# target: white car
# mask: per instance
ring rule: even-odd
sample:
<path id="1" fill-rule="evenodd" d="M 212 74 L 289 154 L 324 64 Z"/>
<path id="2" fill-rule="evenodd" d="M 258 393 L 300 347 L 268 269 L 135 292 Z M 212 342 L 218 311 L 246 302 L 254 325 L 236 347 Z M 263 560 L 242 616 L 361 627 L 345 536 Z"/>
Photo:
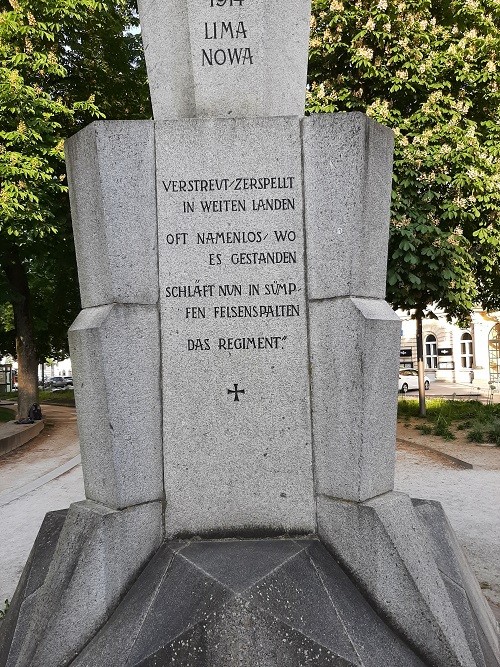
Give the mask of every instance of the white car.
<path id="1" fill-rule="evenodd" d="M 418 389 L 418 371 L 415 369 L 400 369 L 399 374 L 399 380 L 398 391 L 405 393 L 410 390 Z M 424 387 L 426 390 L 429 389 L 430 381 L 428 377 L 424 375 Z"/>

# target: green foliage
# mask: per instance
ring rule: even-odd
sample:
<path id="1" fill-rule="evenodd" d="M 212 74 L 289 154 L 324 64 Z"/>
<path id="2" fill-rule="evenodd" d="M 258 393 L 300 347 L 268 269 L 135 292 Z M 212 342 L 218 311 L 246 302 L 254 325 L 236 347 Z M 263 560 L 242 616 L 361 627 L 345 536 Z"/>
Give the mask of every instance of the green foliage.
<path id="1" fill-rule="evenodd" d="M 500 68 L 497 64 L 500 47 L 500 4 L 495 0 L 449 0 L 404 2 L 393 0 L 347 3 L 337 0 L 313 0 L 313 11 L 307 105 L 309 112 L 325 112 L 361 110 L 395 131 L 395 158 L 388 272 L 388 299 L 394 306 L 421 311 L 434 302 L 450 315 L 465 319 L 476 301 L 491 309 L 500 307 L 500 271 L 498 262 L 500 193 Z"/>
<path id="2" fill-rule="evenodd" d="M 427 413 L 426 419 L 432 423 L 437 422 L 440 417 L 444 417 L 448 423 L 477 420 L 487 423 L 492 421 L 493 419 L 500 418 L 500 404 L 485 405 L 477 401 L 451 401 L 440 398 L 428 398 L 426 402 Z M 398 402 L 398 416 L 406 418 L 410 417 L 415 418 L 419 418 L 419 408 L 418 401 L 412 400 L 402 400 Z"/>
<path id="3" fill-rule="evenodd" d="M 30 303 L 38 358 L 42 360 L 49 355 L 56 359 L 67 354 L 67 329 L 79 310 L 79 294 L 69 209 L 64 160 L 64 140 L 94 118 L 143 118 L 151 115 L 140 37 L 136 28 L 138 21 L 134 0 L 10 0 L 0 0 L 0 268 L 5 268 L 14 256 L 22 263 L 31 295 L 19 293 L 0 271 L 0 353 L 16 354 L 16 323 L 12 315 L 12 304 Z"/>
<path id="4" fill-rule="evenodd" d="M 425 435 L 433 434 L 449 440 L 455 439 L 451 426 L 456 426 L 457 430 L 467 430 L 467 439 L 471 442 L 481 443 L 490 442 L 500 446 L 500 404 L 485 405 L 477 401 L 450 401 L 443 399 L 427 399 L 427 409 L 426 422 L 417 426 L 418 430 Z M 418 401 L 398 401 L 398 417 L 405 419 L 412 418 L 419 418 L 419 408 Z"/>
<path id="5" fill-rule="evenodd" d="M 495 444 L 495 445 L 500 446 L 500 420 L 497 419 L 492 422 L 487 430 L 488 441 Z"/>
<path id="6" fill-rule="evenodd" d="M 39 392 L 39 402 L 44 404 L 49 403 L 61 405 L 66 405 L 73 408 L 75 405 L 74 393 L 70 390 L 64 391 L 57 391 L 45 390 Z M 0 392 L 0 400 L 8 400 L 17 401 L 18 392 Z"/>
<path id="7" fill-rule="evenodd" d="M 51 82 L 66 75 L 66 70 L 58 57 L 55 45 L 58 34 L 68 24 L 78 24 L 87 13 L 95 13 L 100 5 L 93 0 L 59 0 L 48 2 L 40 0 L 11 0 L 10 10 L 3 2 L 0 21 L 0 181 L 2 186 L 0 197 L 0 234 L 17 237 L 26 242 L 57 230 L 53 202 L 66 190 L 63 164 L 64 154 L 62 128 L 76 122 L 76 116 L 83 112 L 100 115 L 91 97 L 86 100 L 70 101 L 54 93 Z"/>
<path id="8" fill-rule="evenodd" d="M 455 439 L 455 435 L 453 433 L 450 429 L 450 424 L 445 418 L 441 417 L 437 420 L 432 432 L 434 435 L 439 436 L 447 440 L 451 440 Z"/>
<path id="9" fill-rule="evenodd" d="M 480 443 L 478 444 L 484 443 L 484 435 L 483 430 L 482 428 L 474 427 L 468 432 L 467 436 L 467 440 L 471 442 Z"/>
<path id="10" fill-rule="evenodd" d="M 498 413 L 488 420 L 485 415 L 479 415 L 477 419 L 470 425 L 470 429 L 467 435 L 467 439 L 471 442 L 480 443 L 492 443 L 500 447 L 500 417 Z"/>

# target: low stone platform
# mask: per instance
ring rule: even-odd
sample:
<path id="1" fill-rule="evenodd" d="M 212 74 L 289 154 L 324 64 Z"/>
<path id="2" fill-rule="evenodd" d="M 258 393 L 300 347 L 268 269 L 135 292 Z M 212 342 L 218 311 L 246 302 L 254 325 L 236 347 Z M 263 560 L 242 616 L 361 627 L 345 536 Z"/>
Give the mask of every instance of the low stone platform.
<path id="1" fill-rule="evenodd" d="M 184 667 L 218 666 L 341 666 L 354 665 L 394 667 L 420 667 L 425 664 L 380 618 L 326 550 L 318 539 L 264 539 L 260 540 L 185 541 L 165 542 L 152 559 L 108 621 L 78 656 L 69 663 L 74 667 L 180 665 Z M 0 666 L 19 665 L 17 647 L 23 638 L 14 636 L 14 627 L 26 630 L 30 598 L 43 583 L 66 512 L 48 514 L 37 540 L 2 632 L 3 640 L 0 650 Z M 6 648 L 12 641 L 12 652 Z"/>
<path id="2" fill-rule="evenodd" d="M 16 424 L 14 420 L 0 424 L 0 456 L 20 447 L 30 441 L 40 433 L 44 427 L 44 420 L 36 421 L 32 424 Z"/>
<path id="3" fill-rule="evenodd" d="M 411 641 L 399 635 L 376 610 L 316 537 L 269 539 L 184 540 L 164 542 L 137 578 L 119 604 L 111 608 L 96 632 L 78 646 L 63 646 L 66 637 L 72 634 L 74 620 L 67 619 L 67 632 L 62 634 L 53 620 L 58 614 L 48 610 L 57 595 L 47 576 L 56 553 L 58 540 L 68 512 L 60 511 L 47 514 L 6 617 L 0 629 L 0 667 L 39 667 L 46 664 L 47 654 L 55 657 L 50 667 L 160 667 L 174 665 L 185 667 L 390 667 L 443 667 L 416 653 Z M 454 607 L 467 628 L 470 645 L 475 647 L 473 664 L 482 667 L 497 667 L 498 662 L 484 632 L 488 619 L 481 618 L 481 601 L 474 600 L 470 593 L 452 595 Z M 448 562 L 450 545 L 443 547 L 445 527 L 440 525 L 432 503 L 415 501 L 424 523 L 429 522 L 437 555 Z M 32 610 L 43 600 L 46 613 L 38 617 Z M 77 559 L 71 567 L 77 580 L 83 561 Z M 104 591 L 97 587 L 84 595 L 100 596 Z M 456 587 L 451 578 L 460 580 L 460 573 L 451 573 L 447 583 Z M 71 590 L 71 585 L 64 583 L 64 591 Z"/>

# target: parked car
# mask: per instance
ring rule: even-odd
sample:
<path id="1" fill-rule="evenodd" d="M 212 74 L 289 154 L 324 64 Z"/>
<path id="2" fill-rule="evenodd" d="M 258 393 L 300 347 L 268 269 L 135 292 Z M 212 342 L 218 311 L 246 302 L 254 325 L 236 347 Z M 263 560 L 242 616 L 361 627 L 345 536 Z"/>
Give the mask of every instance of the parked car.
<path id="1" fill-rule="evenodd" d="M 415 369 L 401 369 L 399 372 L 399 382 L 398 391 L 405 393 L 410 390 L 418 389 L 418 371 Z M 424 387 L 426 390 L 429 389 L 430 381 L 428 377 L 424 375 Z"/>
<path id="2" fill-rule="evenodd" d="M 73 377 L 71 376 L 64 376 L 64 379 L 66 386 L 70 386 L 73 387 Z"/>
<path id="3" fill-rule="evenodd" d="M 49 386 L 53 388 L 65 388 L 66 384 L 65 379 L 61 376 L 55 376 L 49 379 Z"/>

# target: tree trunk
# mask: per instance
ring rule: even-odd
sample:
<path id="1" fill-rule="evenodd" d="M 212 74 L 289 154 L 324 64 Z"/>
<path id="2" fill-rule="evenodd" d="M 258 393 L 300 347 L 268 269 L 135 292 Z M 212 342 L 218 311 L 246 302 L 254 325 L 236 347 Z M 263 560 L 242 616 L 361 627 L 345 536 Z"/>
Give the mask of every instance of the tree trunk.
<path id="1" fill-rule="evenodd" d="M 38 400 L 38 361 L 30 303 L 30 291 L 26 271 L 16 247 L 12 244 L 8 249 L 4 249 L 0 257 L 0 261 L 6 277 L 11 294 L 11 298 L 14 314 L 14 321 L 16 336 L 16 353 L 18 365 L 18 419 L 27 417 L 30 406 Z"/>
<path id="2" fill-rule="evenodd" d="M 417 353 L 417 361 L 419 393 L 419 415 L 423 417 L 426 416 L 424 377 L 423 341 L 422 322 L 422 315 L 417 312 L 416 319 L 416 331 Z"/>

